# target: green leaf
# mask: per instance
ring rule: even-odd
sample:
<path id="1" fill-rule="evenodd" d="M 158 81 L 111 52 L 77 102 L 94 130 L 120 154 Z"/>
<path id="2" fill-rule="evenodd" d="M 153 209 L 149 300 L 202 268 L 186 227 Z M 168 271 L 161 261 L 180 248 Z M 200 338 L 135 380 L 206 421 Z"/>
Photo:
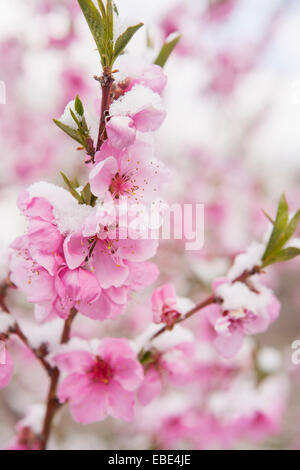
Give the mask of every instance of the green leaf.
<path id="1" fill-rule="evenodd" d="M 65 183 L 68 188 L 69 191 L 74 198 L 81 204 L 83 203 L 81 196 L 80 196 L 71 182 L 63 172 L 60 172 Z"/>
<path id="2" fill-rule="evenodd" d="M 105 7 L 102 1 L 103 0 L 98 0 L 98 3 L 100 11 L 102 15 L 103 20 L 105 19 L 106 15 Z"/>
<path id="3" fill-rule="evenodd" d="M 81 198 L 84 203 L 93 207 L 94 207 L 97 200 L 97 197 L 91 192 L 90 183 L 88 183 L 83 189 L 81 193 Z"/>
<path id="4" fill-rule="evenodd" d="M 81 193 L 81 197 L 84 203 L 88 205 L 91 205 L 91 201 L 92 195 L 90 185 L 90 183 L 88 183 L 83 189 Z"/>
<path id="5" fill-rule="evenodd" d="M 113 40 L 113 7 L 112 2 L 111 0 L 107 0 L 107 4 L 106 11 L 108 27 L 109 35 L 109 39 L 112 40 Z"/>
<path id="6" fill-rule="evenodd" d="M 78 115 L 82 117 L 84 114 L 84 108 L 82 103 L 78 95 L 77 94 L 75 101 L 75 109 Z"/>
<path id="7" fill-rule="evenodd" d="M 143 365 L 147 365 L 155 362 L 155 358 L 152 353 L 152 351 L 146 351 L 142 350 L 140 353 L 138 358 L 141 364 Z"/>
<path id="8" fill-rule="evenodd" d="M 76 189 L 77 188 L 81 185 L 80 184 L 77 177 L 76 176 L 73 180 L 73 185 Z"/>
<path id="9" fill-rule="evenodd" d="M 155 64 L 164 67 L 171 54 L 177 45 L 181 38 L 181 34 L 179 34 L 171 40 L 170 41 L 166 41 L 154 63 Z"/>
<path id="10" fill-rule="evenodd" d="M 114 54 L 113 58 L 116 59 L 124 50 L 134 35 L 143 25 L 143 23 L 139 23 L 139 24 L 127 28 L 125 32 L 120 35 L 117 39 L 115 43 Z"/>
<path id="11" fill-rule="evenodd" d="M 284 244 L 291 239 L 291 238 L 294 234 L 299 224 L 300 220 L 300 210 L 298 210 L 294 215 L 290 221 L 286 229 L 283 239 L 283 244 Z"/>
<path id="12" fill-rule="evenodd" d="M 99 12 L 94 4 L 92 0 L 78 0 L 78 2 L 87 22 L 88 25 L 93 36 L 98 49 L 101 56 L 105 53 L 104 46 L 104 27 L 103 20 Z M 98 0 L 99 6 L 100 4 Z"/>
<path id="13" fill-rule="evenodd" d="M 79 120 L 75 114 L 72 109 L 69 109 L 71 115 L 75 123 L 77 124 L 79 132 L 80 133 L 81 124 Z"/>
<path id="14" fill-rule="evenodd" d="M 274 263 L 288 261 L 300 255 L 300 249 L 295 247 L 289 247 L 287 248 L 282 250 L 273 257 L 269 258 L 263 265 L 263 267 L 269 266 L 270 265 Z"/>
<path id="15" fill-rule="evenodd" d="M 264 261 L 276 251 L 281 249 L 283 245 L 282 242 L 284 239 L 284 232 L 287 226 L 288 222 L 288 207 L 284 193 L 280 199 L 279 203 L 276 217 L 272 233 L 264 254 L 262 260 Z"/>
<path id="16" fill-rule="evenodd" d="M 74 140 L 83 145 L 82 137 L 81 136 L 79 131 L 72 128 L 55 119 L 53 119 L 53 122 L 70 137 Z"/>

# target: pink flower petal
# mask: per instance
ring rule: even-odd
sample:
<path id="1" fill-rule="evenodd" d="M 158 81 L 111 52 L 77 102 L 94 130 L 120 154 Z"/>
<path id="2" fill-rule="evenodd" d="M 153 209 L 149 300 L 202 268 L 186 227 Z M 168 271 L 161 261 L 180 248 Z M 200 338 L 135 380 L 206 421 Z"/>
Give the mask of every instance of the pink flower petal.
<path id="1" fill-rule="evenodd" d="M 136 132 L 133 126 L 133 121 L 131 118 L 124 116 L 115 116 L 110 119 L 106 126 L 107 134 L 108 138 L 113 146 L 118 149 L 122 150 L 122 149 L 126 148 L 134 143 L 136 136 Z"/>
<path id="2" fill-rule="evenodd" d="M 134 392 L 127 391 L 123 389 L 119 383 L 113 380 L 109 384 L 109 413 L 114 417 L 118 419 L 122 419 L 126 421 L 130 422 L 134 420 L 134 416 L 135 396 Z"/>
<path id="3" fill-rule="evenodd" d="M 145 375 L 145 378 L 141 386 L 138 391 L 138 398 L 141 404 L 144 406 L 148 405 L 151 401 L 161 393 L 162 385 L 161 381 L 161 377 L 158 371 L 154 367 L 150 367 Z"/>
<path id="4" fill-rule="evenodd" d="M 99 162 L 93 169 L 90 174 L 90 180 L 91 190 L 93 194 L 99 197 L 104 197 L 105 192 L 108 191 L 111 184 L 112 179 L 118 171 L 118 165 L 116 159 L 113 157 L 108 157 L 103 161 Z"/>

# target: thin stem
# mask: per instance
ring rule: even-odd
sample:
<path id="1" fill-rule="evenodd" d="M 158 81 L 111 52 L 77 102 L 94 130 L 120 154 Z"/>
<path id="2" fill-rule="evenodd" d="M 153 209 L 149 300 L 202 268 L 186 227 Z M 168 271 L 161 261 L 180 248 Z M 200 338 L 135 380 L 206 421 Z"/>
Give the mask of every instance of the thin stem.
<path id="1" fill-rule="evenodd" d="M 99 130 L 96 151 L 99 151 L 102 145 L 106 139 L 106 120 L 109 110 L 111 102 L 111 96 L 112 86 L 114 79 L 111 73 L 111 69 L 107 67 L 104 67 L 103 72 L 103 76 L 99 78 L 95 76 L 95 79 L 99 81 L 101 85 L 102 91 L 101 114 Z"/>
<path id="2" fill-rule="evenodd" d="M 47 400 L 47 406 L 46 411 L 41 438 L 41 442 L 40 447 L 41 450 L 46 450 L 47 445 L 51 431 L 54 416 L 60 405 L 56 396 L 58 383 L 60 376 L 60 370 L 56 367 L 52 369 Z M 77 309 L 72 308 L 69 316 L 65 322 L 64 327 L 61 338 L 61 344 L 65 344 L 69 341 L 72 323 L 77 313 Z"/>

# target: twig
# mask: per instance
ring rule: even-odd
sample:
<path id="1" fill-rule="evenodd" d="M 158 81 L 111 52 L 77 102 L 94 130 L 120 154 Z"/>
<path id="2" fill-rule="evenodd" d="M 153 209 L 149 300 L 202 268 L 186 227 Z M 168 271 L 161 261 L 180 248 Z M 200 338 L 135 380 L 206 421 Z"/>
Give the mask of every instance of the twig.
<path id="1" fill-rule="evenodd" d="M 101 116 L 98 137 L 96 151 L 99 151 L 102 145 L 106 139 L 106 120 L 109 110 L 111 102 L 111 95 L 112 85 L 114 81 L 112 74 L 111 69 L 106 66 L 103 70 L 103 76 L 99 78 L 100 77 L 93 77 L 100 82 L 102 90 L 101 114 Z"/>
<path id="2" fill-rule="evenodd" d="M 58 383 L 60 376 L 60 372 L 58 368 L 54 367 L 51 374 L 50 383 L 47 400 L 47 405 L 46 412 L 44 420 L 43 428 L 40 441 L 40 450 L 46 450 L 46 449 L 50 434 L 53 420 L 55 414 L 60 405 L 56 396 Z M 69 316 L 65 322 L 64 327 L 61 338 L 61 344 L 65 344 L 69 341 L 72 323 L 77 313 L 77 309 L 72 308 Z"/>

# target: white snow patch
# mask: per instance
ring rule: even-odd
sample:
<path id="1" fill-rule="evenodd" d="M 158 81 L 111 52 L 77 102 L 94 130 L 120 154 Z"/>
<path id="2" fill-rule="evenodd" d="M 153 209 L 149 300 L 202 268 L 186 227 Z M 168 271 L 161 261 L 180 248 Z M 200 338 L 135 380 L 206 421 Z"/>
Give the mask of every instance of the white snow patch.
<path id="1" fill-rule="evenodd" d="M 225 283 L 219 286 L 216 290 L 216 295 L 224 300 L 222 306 L 223 310 L 237 310 L 243 308 L 250 310 L 255 313 L 263 310 L 266 306 L 269 301 L 270 292 L 267 288 L 263 288 L 258 294 L 250 290 L 246 284 L 239 282 L 232 283 Z"/>
<path id="2" fill-rule="evenodd" d="M 176 308 L 181 314 L 185 314 L 195 307 L 195 303 L 188 298 L 184 297 L 177 297 Z"/>
<path id="3" fill-rule="evenodd" d="M 259 352 L 257 356 L 258 365 L 264 372 L 269 373 L 273 373 L 278 371 L 282 363 L 282 358 L 281 353 L 277 350 L 273 348 L 269 347 L 263 347 Z"/>
<path id="4" fill-rule="evenodd" d="M 78 127 L 75 122 L 71 115 L 70 110 L 72 110 L 79 121 L 81 121 L 81 117 L 79 116 L 75 110 L 75 100 L 73 100 L 69 102 L 65 108 L 63 115 L 60 117 L 59 121 L 68 126 L 72 128 L 77 130 Z"/>
<path id="5" fill-rule="evenodd" d="M 46 182 L 40 182 L 32 184 L 28 189 L 28 191 L 32 197 L 39 197 L 44 198 L 53 206 L 54 210 L 53 212 L 59 231 L 63 234 L 80 230 L 85 219 L 93 211 L 92 207 L 84 204 L 80 205 L 72 195 L 65 189 Z"/>
<path id="6" fill-rule="evenodd" d="M 0 310 L 0 333 L 6 333 L 9 329 L 9 328 L 14 326 L 15 322 L 14 318 L 10 315 Z"/>
<path id="7" fill-rule="evenodd" d="M 193 342 L 195 338 L 191 330 L 185 328 L 180 325 L 175 325 L 172 331 L 167 331 L 152 341 L 152 345 L 156 348 L 162 351 L 170 349 L 176 346 L 181 343 L 186 342 Z"/>
<path id="8" fill-rule="evenodd" d="M 265 249 L 265 245 L 254 242 L 249 247 L 246 252 L 241 254 L 236 257 L 232 267 L 231 268 L 228 273 L 228 279 L 233 280 L 243 273 L 246 270 L 251 270 L 255 266 L 261 264 L 261 259 Z"/>
<path id="9" fill-rule="evenodd" d="M 111 105 L 110 109 L 110 113 L 112 116 L 121 115 L 126 115 L 131 116 L 136 114 L 146 108 L 150 106 L 158 110 L 163 110 L 163 108 L 160 95 L 154 92 L 150 89 L 141 85 L 137 84 L 128 92 L 122 97 L 117 100 Z"/>
<path id="10" fill-rule="evenodd" d="M 20 421 L 19 422 L 17 426 L 19 430 L 25 427 L 29 427 L 35 434 L 39 434 L 42 430 L 42 427 L 44 419 L 46 409 L 44 404 L 35 404 L 37 405 L 32 405 L 28 410 L 25 417 Z"/>
<path id="11" fill-rule="evenodd" d="M 30 321 L 30 322 L 22 321 L 22 329 L 29 340 L 30 344 L 37 349 L 41 344 L 46 343 L 50 351 L 54 350 L 59 345 L 64 323 L 62 319 L 59 318 L 43 324 L 38 324 Z"/>

